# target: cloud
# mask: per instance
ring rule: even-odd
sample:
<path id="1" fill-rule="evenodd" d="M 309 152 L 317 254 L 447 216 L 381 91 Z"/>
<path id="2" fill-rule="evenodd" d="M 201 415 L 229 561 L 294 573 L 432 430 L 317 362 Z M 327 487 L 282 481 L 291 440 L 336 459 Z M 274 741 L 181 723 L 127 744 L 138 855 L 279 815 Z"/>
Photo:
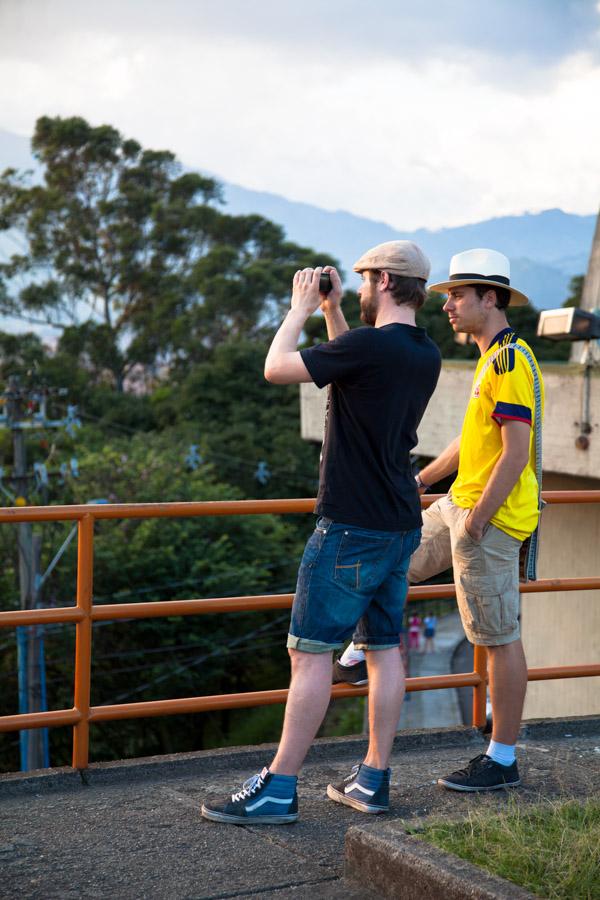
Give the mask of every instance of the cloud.
<path id="1" fill-rule="evenodd" d="M 193 38 L 201 44 L 232 40 L 258 47 L 303 53 L 310 60 L 344 59 L 346 64 L 361 59 L 422 60 L 462 54 L 472 59 L 483 57 L 494 64 L 483 67 L 484 75 L 500 64 L 518 62 L 521 69 L 553 65 L 576 52 L 599 53 L 600 4 L 595 0 L 431 0 L 424 6 L 405 0 L 327 0 L 304 0 L 303 5 L 275 0 L 171 0 L 167 6 L 162 0 L 106 0 L 101 4 L 87 4 L 72 0 L 2 0 L 0 46 L 3 58 L 54 60 L 57 46 L 71 35 L 121 35 L 134 42 L 157 36 Z"/>
<path id="2" fill-rule="evenodd" d="M 94 123 L 109 122 L 149 146 L 172 148 L 186 164 L 216 173 L 233 182 L 333 209 L 343 208 L 407 229 L 458 224 L 498 215 L 557 206 L 576 212 L 591 212 L 598 202 L 600 125 L 594 113 L 600 93 L 600 65 L 594 47 L 597 4 L 572 0 L 503 0 L 475 5 L 467 0 L 430 3 L 422 13 L 415 4 L 393 2 L 371 5 L 353 0 L 309 1 L 302 7 L 270 0 L 185 3 L 175 0 L 168 5 L 146 2 L 76 4 L 62 0 L 30 5 L 3 2 L 0 24 L 1 127 L 29 135 L 37 115 L 83 115 Z M 50 18 L 56 38 L 47 39 Z"/>

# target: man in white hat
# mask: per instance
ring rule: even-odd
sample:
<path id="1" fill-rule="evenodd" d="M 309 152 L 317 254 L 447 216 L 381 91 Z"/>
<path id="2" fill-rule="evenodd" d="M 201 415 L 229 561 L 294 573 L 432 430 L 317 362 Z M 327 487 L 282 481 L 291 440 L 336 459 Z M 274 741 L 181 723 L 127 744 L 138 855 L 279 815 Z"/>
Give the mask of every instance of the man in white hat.
<path id="1" fill-rule="evenodd" d="M 470 334 L 481 352 L 460 436 L 416 477 L 420 492 L 457 471 L 450 493 L 425 510 L 422 541 L 411 562 L 408 578 L 411 583 L 420 582 L 453 566 L 458 604 L 466 637 L 474 644 L 487 647 L 489 663 L 489 682 L 493 714 L 493 734 L 487 751 L 474 759 L 465 768 L 437 780 L 442 786 L 459 791 L 480 791 L 504 788 L 520 784 L 515 751 L 527 684 L 527 670 L 519 629 L 519 556 L 521 545 L 537 528 L 539 509 L 535 440 L 536 380 L 539 386 L 540 417 L 543 410 L 543 381 L 532 351 L 510 328 L 506 313 L 507 307 L 526 304 L 527 297 L 511 285 L 509 259 L 494 250 L 474 249 L 453 256 L 448 281 L 431 285 L 430 289 L 448 293 L 444 308 L 453 331 Z M 334 668 L 334 681 L 366 683 L 361 653 L 351 644 Z"/>
<path id="2" fill-rule="evenodd" d="M 297 820 L 296 777 L 326 712 L 330 697 L 332 656 L 354 632 L 357 645 L 366 651 L 371 680 L 370 703 L 370 741 L 366 757 L 342 783 L 327 788 L 329 798 L 368 813 L 385 812 L 389 806 L 390 756 L 404 694 L 404 675 L 398 643 L 407 591 L 407 572 L 410 559 L 419 542 L 422 519 L 418 489 L 411 471 L 410 452 L 417 442 L 416 430 L 439 377 L 441 360 L 438 348 L 415 323 L 415 313 L 425 300 L 429 261 L 412 241 L 392 241 L 375 247 L 360 258 L 353 268 L 363 276 L 359 292 L 362 321 L 368 326 L 349 330 L 340 306 L 342 287 L 337 271 L 328 267 L 333 290 L 320 295 L 321 268 L 300 270 L 294 276 L 291 308 L 270 347 L 265 364 L 265 378 L 276 384 L 310 382 L 329 387 L 328 413 L 321 465 L 316 528 L 307 543 L 300 567 L 287 644 L 291 658 L 292 676 L 281 741 L 273 761 L 229 798 L 203 803 L 202 815 L 217 822 L 283 824 Z M 304 324 L 321 304 L 330 341 L 300 351 L 296 349 Z"/>

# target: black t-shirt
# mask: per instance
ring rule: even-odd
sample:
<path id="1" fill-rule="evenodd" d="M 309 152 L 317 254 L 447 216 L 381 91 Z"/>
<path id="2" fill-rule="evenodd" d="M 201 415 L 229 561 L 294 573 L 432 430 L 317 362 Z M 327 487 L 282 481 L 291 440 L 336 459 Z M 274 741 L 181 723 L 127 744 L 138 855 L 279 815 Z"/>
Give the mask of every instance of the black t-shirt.
<path id="1" fill-rule="evenodd" d="M 410 453 L 417 443 L 416 431 L 439 377 L 441 358 L 438 348 L 422 328 L 397 323 L 380 327 L 362 327 L 345 332 L 332 341 L 301 350 L 301 357 L 318 388 L 330 384 L 320 475 L 320 484 L 315 512 L 339 522 L 381 531 L 404 531 L 419 527 L 422 521 L 420 501 L 410 463 Z"/>

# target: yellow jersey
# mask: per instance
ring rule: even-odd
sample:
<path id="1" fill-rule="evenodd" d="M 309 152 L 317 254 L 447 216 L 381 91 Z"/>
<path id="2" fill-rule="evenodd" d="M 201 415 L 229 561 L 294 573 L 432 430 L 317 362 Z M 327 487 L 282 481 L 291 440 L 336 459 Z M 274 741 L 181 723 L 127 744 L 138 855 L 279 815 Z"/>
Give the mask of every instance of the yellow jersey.
<path id="1" fill-rule="evenodd" d="M 519 343 L 535 358 L 529 346 L 508 327 L 497 335 L 479 361 L 475 373 L 473 385 L 462 428 L 458 474 L 451 490 L 453 503 L 463 508 L 473 508 L 481 495 L 503 451 L 501 428 L 503 421 L 510 420 L 526 422 L 531 426 L 529 461 L 509 495 L 490 520 L 493 525 L 519 540 L 525 540 L 536 528 L 538 521 L 538 489 L 535 460 L 535 407 L 533 374 L 529 362 L 521 352 L 505 346 L 511 343 Z M 480 382 L 480 375 L 490 357 L 503 347 L 507 347 L 487 367 Z M 542 411 L 543 415 L 544 393 L 542 376 L 536 362 L 541 391 Z"/>

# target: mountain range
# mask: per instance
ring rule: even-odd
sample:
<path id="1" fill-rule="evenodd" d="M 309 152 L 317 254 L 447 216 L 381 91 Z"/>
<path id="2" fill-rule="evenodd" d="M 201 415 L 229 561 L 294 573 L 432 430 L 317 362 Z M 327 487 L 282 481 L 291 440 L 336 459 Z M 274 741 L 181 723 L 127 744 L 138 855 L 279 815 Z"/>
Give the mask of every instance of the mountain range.
<path id="1" fill-rule="evenodd" d="M 253 190 L 227 182 L 215 175 L 221 183 L 227 211 L 232 214 L 259 214 L 280 224 L 290 240 L 302 245 L 314 247 L 336 257 L 345 273 L 347 283 L 352 285 L 352 264 L 366 249 L 380 242 L 396 239 L 412 239 L 425 251 L 432 263 L 431 282 L 447 278 L 449 258 L 459 251 L 475 247 L 491 247 L 504 253 L 511 259 L 511 283 L 527 294 L 538 309 L 557 308 L 567 298 L 570 278 L 586 272 L 596 218 L 596 214 L 580 215 L 566 213 L 559 209 L 492 218 L 472 224 L 435 230 L 421 228 L 413 231 L 400 231 L 388 224 L 342 211 L 330 211 L 270 193 Z M 35 167 L 26 138 L 0 130 L 0 171 L 9 166 L 21 169 Z M 0 256 L 5 258 L 13 249 L 0 238 Z"/>

